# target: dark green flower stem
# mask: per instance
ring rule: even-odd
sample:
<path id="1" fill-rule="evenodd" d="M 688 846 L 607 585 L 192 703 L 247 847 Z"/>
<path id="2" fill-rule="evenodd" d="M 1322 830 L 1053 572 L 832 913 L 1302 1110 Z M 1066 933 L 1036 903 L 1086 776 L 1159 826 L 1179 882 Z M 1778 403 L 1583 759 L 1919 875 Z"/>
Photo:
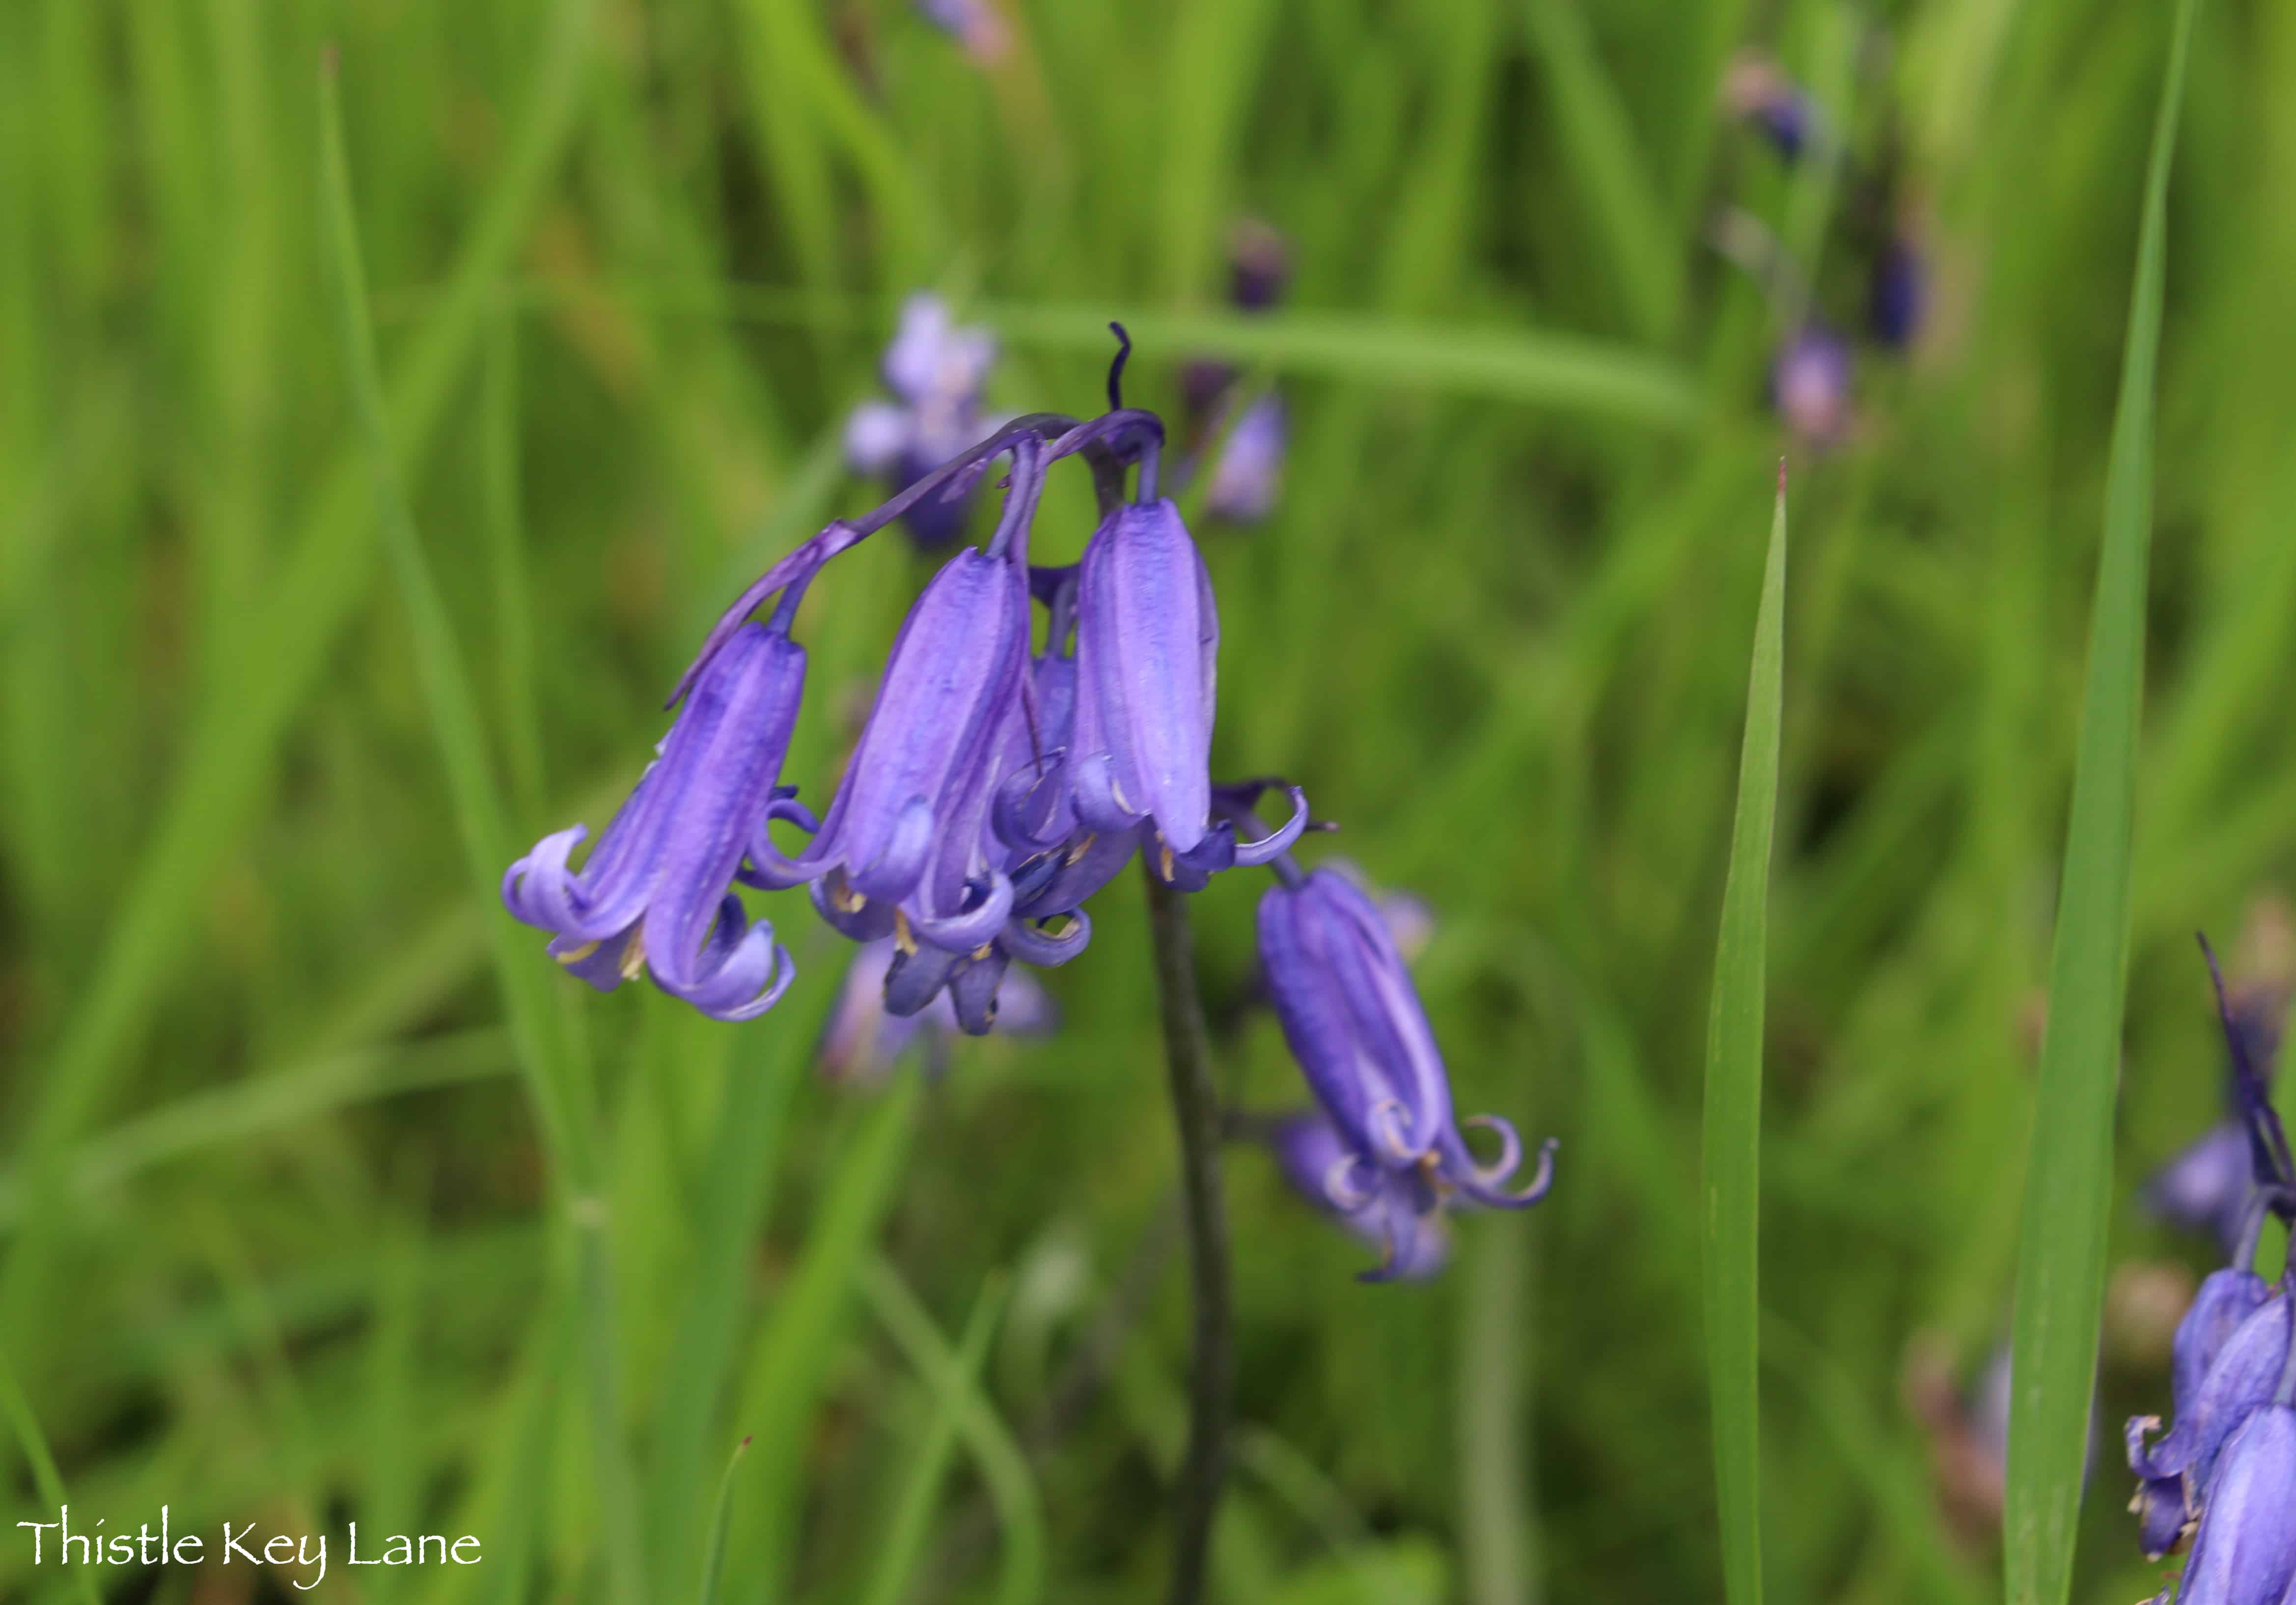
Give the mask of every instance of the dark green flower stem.
<path id="1" fill-rule="evenodd" d="M 1188 1441 L 1176 1486 L 1174 1565 L 1168 1599 L 1171 1605 L 1196 1605 L 1203 1597 L 1208 1554 L 1228 1456 L 1227 1442 L 1234 1368 L 1229 1259 L 1219 1169 L 1220 1118 L 1202 1011 L 1195 985 L 1192 939 L 1184 896 L 1160 880 L 1143 859 L 1168 1069 L 1182 1164 L 1182 1180 L 1194 1312 Z"/>

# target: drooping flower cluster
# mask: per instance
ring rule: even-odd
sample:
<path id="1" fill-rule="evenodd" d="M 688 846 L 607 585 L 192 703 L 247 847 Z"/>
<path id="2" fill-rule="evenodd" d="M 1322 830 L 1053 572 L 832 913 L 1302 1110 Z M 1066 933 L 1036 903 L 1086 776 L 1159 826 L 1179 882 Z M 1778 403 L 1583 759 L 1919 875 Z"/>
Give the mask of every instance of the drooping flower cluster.
<path id="1" fill-rule="evenodd" d="M 2185 1605 L 2283 1605 L 2296 1580 L 2296 1326 L 2288 1273 L 2269 1284 L 2251 1269 L 2265 1216 L 2296 1216 L 2296 1175 L 2284 1134 L 2269 1101 L 2265 1068 L 2256 1058 L 2210 956 L 2256 1190 L 2227 1265 L 2206 1278 L 2176 1335 L 2172 1361 L 2173 1426 L 2154 1442 L 2159 1417 L 2132 1417 L 2126 1432 L 2129 1467 L 2139 1481 L 2131 1509 L 2140 1519 L 2140 1541 L 2147 1557 L 2159 1558 L 2191 1541 L 2194 1552 L 2175 1595 Z"/>
<path id="2" fill-rule="evenodd" d="M 835 521 L 775 564 L 725 612 L 671 697 L 676 717 L 652 765 L 579 870 L 570 864 L 582 826 L 549 835 L 506 871 L 502 896 L 515 917 L 552 932 L 551 953 L 602 991 L 641 975 L 720 1020 L 754 1019 L 783 995 L 794 967 L 767 921 L 750 920 L 736 888 L 805 889 L 823 920 L 860 946 L 820 1051 L 833 1073 L 880 1074 L 910 1043 L 989 1031 L 1008 990 L 1021 999 L 1013 1029 L 1044 1028 L 1052 1011 L 1033 983 L 1009 988 L 1012 963 L 1061 964 L 1085 949 L 1091 929 L 1083 905 L 1137 856 L 1164 884 L 1192 893 L 1228 868 L 1271 865 L 1279 880 L 1259 907 L 1264 986 L 1322 1112 L 1290 1126 L 1278 1149 L 1318 1199 L 1387 1250 L 1378 1278 L 1428 1274 L 1442 1263 L 1447 1203 L 1521 1208 L 1544 1195 L 1551 1173 L 1551 1142 L 1528 1186 L 1507 1191 L 1522 1145 L 1505 1120 L 1476 1117 L 1499 1143 L 1489 1165 L 1472 1154 L 1454 1118 L 1445 1068 L 1387 921 L 1353 881 L 1332 868 L 1303 873 L 1286 855 L 1309 820 L 1302 790 L 1279 781 L 1216 786 L 1208 769 L 1216 706 L 1218 615 L 1207 569 L 1176 506 L 1157 492 L 1161 422 L 1120 405 L 1119 353 L 1107 413 L 1086 422 L 1045 414 L 1017 420 L 930 469 L 864 519 Z M 816 818 L 780 778 L 802 696 L 806 655 L 790 634 L 805 592 L 836 556 L 922 505 L 962 505 L 998 458 L 1008 461 L 1001 518 L 985 546 L 959 545 L 910 607 L 829 807 Z M 1029 547 L 1046 471 L 1072 455 L 1093 467 L 1102 516 L 1075 565 L 1032 566 Z M 1271 787 L 1288 798 L 1289 818 L 1269 831 L 1251 810 Z M 1425 911 L 1406 898 L 1396 906 L 1406 932 L 1424 931 Z M 913 302 L 906 339 L 930 322 Z M 1041 650 L 1032 651 L 1037 608 L 1046 620 Z"/>
<path id="3" fill-rule="evenodd" d="M 1499 1151 L 1488 1165 L 1473 1157 L 1455 1118 L 1446 1068 L 1385 913 L 1349 875 L 1329 866 L 1301 873 L 1287 858 L 1277 861 L 1278 883 L 1264 894 L 1259 911 L 1259 950 L 1267 993 L 1320 1111 L 1280 1124 L 1271 1135 L 1272 1147 L 1293 1185 L 1323 1200 L 1350 1230 L 1383 1246 L 1384 1262 L 1365 1280 L 1423 1277 L 1440 1268 L 1448 1251 L 1442 1212 L 1452 1204 L 1523 1208 L 1543 1199 L 1552 1180 L 1554 1142 L 1544 1144 L 1529 1182 L 1509 1191 L 1524 1153 L 1514 1127 L 1496 1116 L 1474 1116 L 1464 1124 L 1493 1133 Z"/>
<path id="4" fill-rule="evenodd" d="M 886 1011 L 908 1020 L 943 1001 L 964 1032 L 989 1030 L 1010 962 L 1057 965 L 1084 949 L 1090 931 L 1081 905 L 1140 851 L 1159 877 L 1192 891 L 1226 868 L 1267 862 L 1295 839 L 1307 823 L 1306 798 L 1293 787 L 1289 823 L 1262 840 L 1238 843 L 1234 821 L 1216 815 L 1208 766 L 1214 711 L 1217 610 L 1205 568 L 1173 504 L 1155 493 L 1161 424 L 1152 414 L 1117 406 L 1089 422 L 1044 414 L 1015 422 L 926 472 L 864 520 L 835 522 L 775 565 L 718 622 L 671 700 L 679 709 L 658 758 L 579 871 L 569 867 L 582 826 L 549 836 L 507 871 L 503 897 L 516 917 L 553 932 L 552 953 L 603 990 L 642 974 L 714 1017 L 749 1020 L 768 1009 L 788 985 L 792 965 L 765 921 L 750 923 L 735 888 L 806 888 L 824 919 L 857 943 L 890 942 L 882 987 Z M 829 806 L 817 821 L 779 777 L 801 697 L 806 655 L 789 635 L 804 591 L 836 555 L 918 506 L 966 496 L 998 457 L 1010 459 L 1002 519 L 986 547 L 961 546 L 923 588 L 895 640 L 872 709 Z M 1093 461 L 1104 514 L 1076 566 L 1031 567 L 1028 547 L 1046 471 L 1079 454 Z M 945 360 L 949 332 L 914 303 L 886 367 L 897 385 Z M 1031 658 L 1032 607 L 1041 602 L 1050 619 L 1045 651 Z M 1137 500 L 1125 500 L 1124 476 L 1137 465 Z M 778 597 L 767 623 L 750 614 Z"/>
<path id="5" fill-rule="evenodd" d="M 1010 421 L 986 414 L 981 393 L 997 356 L 996 342 L 986 329 L 954 326 L 946 303 L 931 293 L 918 293 L 905 301 L 898 331 L 881 358 L 880 377 L 894 399 L 864 401 L 849 416 L 845 434 L 846 460 L 856 473 L 882 479 L 892 492 L 904 489 L 942 463 L 989 438 Z M 916 545 L 928 551 L 945 548 L 963 532 L 970 512 L 970 491 L 951 487 L 947 494 L 923 497 L 907 509 L 903 520 Z"/>

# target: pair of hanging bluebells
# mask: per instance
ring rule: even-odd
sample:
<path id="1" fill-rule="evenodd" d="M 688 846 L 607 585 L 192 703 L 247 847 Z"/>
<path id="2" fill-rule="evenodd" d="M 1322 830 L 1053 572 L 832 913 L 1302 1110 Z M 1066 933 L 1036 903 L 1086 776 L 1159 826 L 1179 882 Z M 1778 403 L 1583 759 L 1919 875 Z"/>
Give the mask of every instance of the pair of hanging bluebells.
<path id="1" fill-rule="evenodd" d="M 2175 1335 L 2172 1360 L 2173 1427 L 2161 1437 L 2159 1417 L 2132 1417 L 2126 1433 L 2128 1465 L 2139 1481 L 2132 1505 L 2145 1554 L 2156 1559 L 2191 1544 L 2191 1558 L 2174 1593 L 2179 1605 L 2284 1605 L 2296 1599 L 2296 1298 L 2289 1268 L 2269 1283 L 2251 1269 L 2267 1216 L 2296 1222 L 2296 1165 L 2270 1098 L 2269 1075 L 2277 1023 L 2247 1000 L 2230 999 L 2211 954 L 2209 960 L 2230 1060 L 2242 1164 L 2227 1166 L 2220 1135 L 2179 1165 L 2181 1192 L 2210 1181 L 2213 1206 L 2192 1212 L 2210 1223 L 2231 1220 L 2228 1265 L 2207 1277 Z"/>
<path id="2" fill-rule="evenodd" d="M 948 1012 L 967 1034 L 989 1030 L 1011 964 L 1065 964 L 1090 941 L 1086 901 L 1138 856 L 1159 880 L 1189 893 L 1234 867 L 1272 866 L 1279 877 L 1260 909 L 1260 947 L 1268 991 L 1331 1133 L 1323 1196 L 1353 1224 L 1376 1224 L 1390 1274 L 1424 1273 L 1428 1223 L 1456 1193 L 1480 1204 L 1520 1208 L 1545 1193 L 1550 1155 L 1527 1188 L 1505 1190 L 1523 1155 L 1513 1128 L 1488 1117 L 1499 1152 L 1488 1166 L 1469 1152 L 1454 1116 L 1443 1064 L 1404 965 L 1376 911 L 1349 880 L 1326 869 L 1304 873 L 1286 855 L 1309 823 L 1305 793 L 1280 780 L 1217 785 L 1209 773 L 1219 625 L 1207 569 L 1173 502 L 1158 493 L 1161 420 L 1120 403 L 1125 341 L 1109 376 L 1110 411 L 1088 421 L 1041 414 L 1006 422 L 931 469 L 887 454 L 902 489 L 863 518 L 835 520 L 770 568 L 721 616 L 669 699 L 676 715 L 653 763 L 578 870 L 581 824 L 546 836 L 504 872 L 501 895 L 514 917 L 552 933 L 552 955 L 601 991 L 642 976 L 715 1019 L 746 1021 L 770 1011 L 793 979 L 794 965 L 767 920 L 752 920 L 735 888 L 806 888 L 820 917 L 857 944 L 882 944 L 883 1011 L 897 1020 Z M 1002 512 L 985 546 L 958 545 L 914 602 L 892 646 L 871 712 L 827 809 L 816 818 L 781 773 L 803 695 L 807 654 L 791 634 L 806 591 L 836 557 L 900 518 L 940 534 L 1003 459 Z M 1071 456 L 1086 461 L 1099 493 L 1101 520 L 1076 565 L 1031 564 L 1031 531 L 1047 471 Z M 979 361 L 969 357 L 914 386 L 972 430 Z M 1271 788 L 1289 801 L 1285 823 L 1267 830 L 1251 811 Z M 1031 653 L 1035 607 L 1047 618 L 1044 650 Z"/>

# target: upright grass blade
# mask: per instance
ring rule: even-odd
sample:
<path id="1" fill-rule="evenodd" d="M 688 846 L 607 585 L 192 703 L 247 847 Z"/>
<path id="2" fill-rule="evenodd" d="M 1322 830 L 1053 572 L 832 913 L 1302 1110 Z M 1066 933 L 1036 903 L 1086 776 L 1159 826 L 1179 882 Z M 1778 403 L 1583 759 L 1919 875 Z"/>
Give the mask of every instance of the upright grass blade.
<path id="1" fill-rule="evenodd" d="M 474 880 L 489 892 L 512 850 L 504 807 L 489 766 L 476 695 L 415 530 L 391 446 L 382 386 L 368 316 L 363 269 L 343 146 L 336 72 L 331 58 L 321 73 L 322 199 L 339 332 L 367 447 L 383 542 L 407 610 L 423 697 L 447 775 L 457 823 Z M 553 1159 L 577 1250 L 597 1495 L 614 1600 L 631 1605 L 644 1596 L 635 1482 L 621 1437 L 615 1302 L 603 1204 L 595 1195 L 599 1175 L 591 1100 L 581 1065 L 546 989 L 554 982 L 543 966 L 514 942 L 508 921 L 497 911 L 490 923 L 496 971 L 536 1117 Z"/>
<path id="2" fill-rule="evenodd" d="M 729 1524 L 735 1474 L 753 1439 L 745 1436 L 734 1447 L 721 1478 L 719 1491 L 706 1544 L 702 1573 L 698 1597 L 700 1605 L 717 1605 L 724 1566 L 726 1531 Z"/>
<path id="3" fill-rule="evenodd" d="M 957 1347 L 954 1366 L 947 1375 L 934 1377 L 933 1403 L 926 1429 L 912 1454 L 867 1585 L 861 1597 L 862 1605 L 901 1605 L 929 1534 L 931 1520 L 957 1442 L 961 1421 L 975 1386 L 1008 1290 L 1001 1276 L 994 1276 L 978 1296 Z"/>
<path id="4" fill-rule="evenodd" d="M 356 454 L 338 461 L 320 481 L 295 545 L 266 593 L 227 694 L 208 700 L 183 747 L 184 757 L 127 884 L 135 888 L 117 915 L 34 1097 L 37 1106 L 20 1129 L 18 1153 L 39 1156 L 78 1134 L 129 1060 L 187 942 L 205 894 L 255 802 L 276 741 L 308 695 L 331 646 L 366 594 L 372 520 L 364 513 L 361 463 Z M 455 267 L 445 300 L 401 367 L 390 412 L 411 459 L 431 439 L 451 390 L 474 347 L 492 288 L 523 235 L 545 182 L 578 120 L 594 0 L 558 0 L 525 113 Z M 6 1309 L 16 1309 L 24 1279 L 12 1268 Z"/>
<path id="5" fill-rule="evenodd" d="M 0 1355 L 0 1413 L 4 1413 L 45 1508 L 61 1510 L 69 1499 L 53 1458 L 35 1414 L 4 1355 Z M 78 1592 L 86 1605 L 101 1605 L 93 1577 L 86 1567 L 76 1568 Z"/>
<path id="6" fill-rule="evenodd" d="M 860 1285 L 876 1316 L 910 1363 L 940 1396 L 961 1405 L 957 1426 L 987 1488 L 1004 1535 L 1004 1550 L 997 1586 L 990 1597 L 998 1605 L 1035 1605 L 1044 1594 L 1046 1540 L 1041 1495 L 1023 1450 L 922 1305 L 890 1262 L 878 1256 L 862 1265 Z"/>
<path id="7" fill-rule="evenodd" d="M 1786 532 L 1785 479 L 1782 464 L 1755 630 L 1735 813 L 1715 962 L 1706 1068 L 1702 1177 L 1705 1329 L 1726 1596 L 1730 1605 L 1758 1605 L 1761 1596 L 1759 1466 L 1758 1258 L 1760 1118 L 1767 933 L 1767 888 L 1778 786 Z"/>
<path id="8" fill-rule="evenodd" d="M 2101 553 L 2049 981 L 2047 1026 L 2040 1060 L 2021 1239 L 2013 1339 L 2013 1389 L 2004 1519 L 2005 1577 L 2009 1605 L 2061 1605 L 2070 1595 L 2103 1290 L 2112 1183 L 2112 1129 L 2123 1008 L 2152 506 L 2153 405 L 2165 272 L 2167 192 L 2196 0 L 2181 0 L 2152 138 L 2119 396 L 2107 469 Z"/>
<path id="9" fill-rule="evenodd" d="M 1663 340 L 1670 331 L 1679 298 L 1682 253 L 1669 218 L 1652 182 L 1622 102 L 1604 69 L 1577 0 L 1524 0 L 1522 18 L 1551 95 L 1554 118 L 1581 198 L 1594 223 L 1636 334 L 1647 340 Z"/>

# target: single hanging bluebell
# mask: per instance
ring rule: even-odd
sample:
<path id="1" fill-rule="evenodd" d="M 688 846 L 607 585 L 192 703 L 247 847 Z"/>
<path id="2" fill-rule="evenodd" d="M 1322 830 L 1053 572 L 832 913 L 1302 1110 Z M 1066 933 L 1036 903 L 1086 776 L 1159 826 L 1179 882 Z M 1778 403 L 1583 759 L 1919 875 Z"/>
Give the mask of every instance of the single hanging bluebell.
<path id="1" fill-rule="evenodd" d="M 1551 1184 L 1554 1142 L 1544 1144 L 1529 1182 L 1509 1191 L 1524 1154 L 1514 1127 L 1496 1116 L 1475 1116 L 1467 1124 L 1494 1133 L 1500 1150 L 1488 1165 L 1471 1154 L 1454 1116 L 1447 1074 L 1410 978 L 1376 905 L 1346 876 L 1325 867 L 1302 875 L 1285 860 L 1259 909 L 1259 953 L 1268 996 L 1311 1092 L 1340 1140 L 1341 1156 L 1323 1179 L 1324 1194 L 1336 1210 L 1382 1221 L 1388 1257 L 1367 1281 L 1402 1276 L 1423 1259 L 1426 1221 L 1453 1195 L 1486 1207 L 1519 1209 L 1538 1202 Z"/>
<path id="2" fill-rule="evenodd" d="M 794 592 L 771 625 L 745 625 L 726 640 L 696 677 L 659 753 L 579 871 L 570 869 L 569 857 L 587 833 L 579 824 L 545 837 L 506 871 L 501 888 L 504 905 L 521 921 L 554 933 L 548 950 L 578 976 L 603 991 L 644 972 L 661 988 L 718 1019 L 753 1019 L 777 1002 L 794 973 L 768 922 L 750 923 L 732 887 L 750 837 L 774 803 L 788 794 L 776 784 L 804 687 L 805 652 L 786 635 Z"/>

